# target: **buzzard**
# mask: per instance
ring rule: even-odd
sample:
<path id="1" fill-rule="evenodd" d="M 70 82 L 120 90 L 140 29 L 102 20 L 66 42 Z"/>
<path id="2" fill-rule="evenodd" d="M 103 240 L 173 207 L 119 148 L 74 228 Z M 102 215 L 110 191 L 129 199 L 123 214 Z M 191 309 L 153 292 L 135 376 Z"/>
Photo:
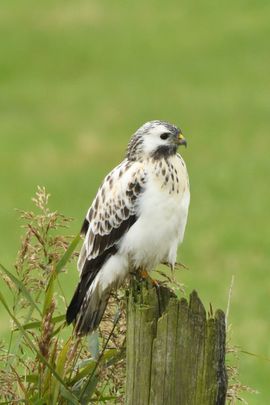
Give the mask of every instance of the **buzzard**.
<path id="1" fill-rule="evenodd" d="M 80 275 L 80 280 L 66 314 L 67 324 L 74 322 L 76 334 L 83 335 L 89 333 L 97 328 L 103 316 L 112 288 L 118 288 L 131 272 L 139 271 L 148 272 L 160 263 L 166 262 L 173 268 L 176 261 L 178 245 L 182 242 L 186 225 L 190 198 L 188 174 L 184 161 L 177 151 L 179 145 L 187 145 L 181 129 L 167 122 L 155 120 L 146 123 L 135 132 L 128 145 L 125 159 L 105 177 L 90 208 L 87 213 L 82 228 L 82 232 L 85 236 L 83 245 L 78 260 L 78 268 Z"/>

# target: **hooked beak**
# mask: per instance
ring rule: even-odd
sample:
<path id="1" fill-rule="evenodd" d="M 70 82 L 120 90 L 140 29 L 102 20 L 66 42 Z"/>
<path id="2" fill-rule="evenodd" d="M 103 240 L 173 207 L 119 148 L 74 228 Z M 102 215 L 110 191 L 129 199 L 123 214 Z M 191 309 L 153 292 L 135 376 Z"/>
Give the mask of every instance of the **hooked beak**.
<path id="1" fill-rule="evenodd" d="M 179 133 L 177 137 L 177 144 L 180 145 L 185 145 L 186 148 L 187 146 L 187 142 L 185 138 L 182 133 Z"/>

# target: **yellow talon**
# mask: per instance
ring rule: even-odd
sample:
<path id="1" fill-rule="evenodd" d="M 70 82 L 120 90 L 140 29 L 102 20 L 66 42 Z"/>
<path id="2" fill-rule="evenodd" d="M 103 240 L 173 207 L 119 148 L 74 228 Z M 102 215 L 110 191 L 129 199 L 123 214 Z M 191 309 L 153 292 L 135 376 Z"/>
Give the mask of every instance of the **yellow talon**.
<path id="1" fill-rule="evenodd" d="M 158 282 L 152 278 L 150 277 L 149 273 L 145 270 L 139 270 L 139 274 L 142 279 L 147 280 L 154 286 L 159 286 Z"/>

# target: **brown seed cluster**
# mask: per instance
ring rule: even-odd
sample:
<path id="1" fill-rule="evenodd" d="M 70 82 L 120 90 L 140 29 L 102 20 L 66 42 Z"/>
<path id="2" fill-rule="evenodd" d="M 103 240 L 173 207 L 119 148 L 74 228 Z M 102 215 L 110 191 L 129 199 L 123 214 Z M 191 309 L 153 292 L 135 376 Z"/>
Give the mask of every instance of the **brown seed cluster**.
<path id="1" fill-rule="evenodd" d="M 38 343 L 39 349 L 42 355 L 47 359 L 48 359 L 51 345 L 52 335 L 54 327 L 54 325 L 52 321 L 53 314 L 55 309 L 55 302 L 53 299 L 50 306 L 48 309 L 41 326 L 41 331 L 40 338 Z"/>

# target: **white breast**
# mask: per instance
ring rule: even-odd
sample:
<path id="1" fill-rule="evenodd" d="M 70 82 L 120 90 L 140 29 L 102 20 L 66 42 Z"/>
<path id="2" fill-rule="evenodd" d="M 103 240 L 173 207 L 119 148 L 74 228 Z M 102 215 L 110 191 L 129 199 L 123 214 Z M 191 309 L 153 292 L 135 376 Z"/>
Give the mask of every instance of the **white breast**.
<path id="1" fill-rule="evenodd" d="M 125 236 L 122 241 L 120 248 L 120 254 L 128 255 L 130 263 L 133 267 L 141 267 L 150 270 L 162 261 L 167 261 L 173 265 L 176 259 L 177 247 L 183 239 L 187 219 L 189 202 L 190 197 L 189 190 L 188 177 L 186 167 L 179 155 L 170 158 L 168 166 L 164 161 L 162 165 L 158 162 L 149 161 L 147 165 L 148 181 L 144 192 L 140 200 L 139 207 L 138 219 Z"/>

